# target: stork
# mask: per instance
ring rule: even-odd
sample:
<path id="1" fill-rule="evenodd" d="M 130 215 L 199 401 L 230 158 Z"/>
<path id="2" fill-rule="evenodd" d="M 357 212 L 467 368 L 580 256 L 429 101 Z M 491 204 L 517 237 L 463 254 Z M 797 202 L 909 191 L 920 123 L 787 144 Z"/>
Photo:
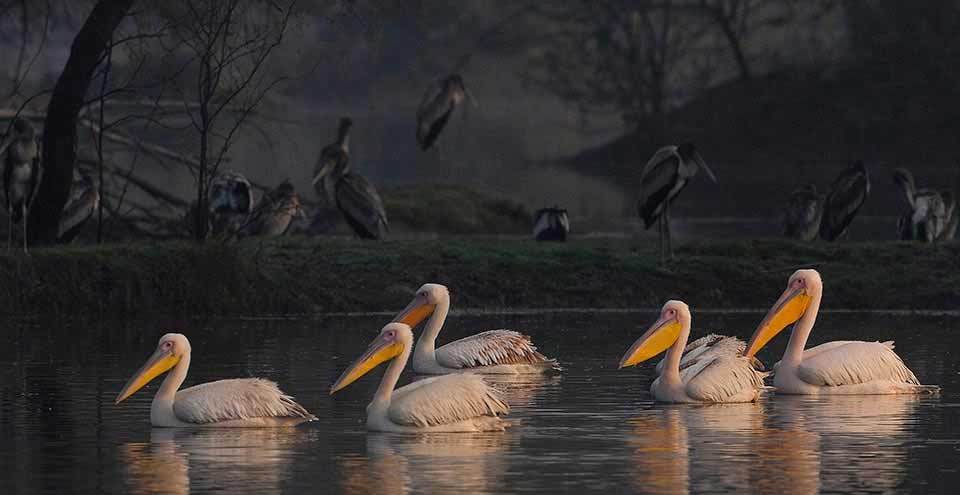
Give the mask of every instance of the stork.
<path id="1" fill-rule="evenodd" d="M 416 138 L 421 150 L 426 150 L 433 146 L 444 128 L 453 112 L 464 100 L 468 99 L 475 105 L 474 100 L 466 88 L 462 77 L 458 74 L 452 74 L 432 84 L 425 93 L 417 111 L 417 127 Z"/>
<path id="2" fill-rule="evenodd" d="M 41 172 L 41 154 L 36 131 L 30 122 L 24 119 L 18 118 L 13 123 L 12 135 L 8 135 L 0 147 L 0 155 L 3 159 L 4 169 L 4 189 L 9 220 L 8 237 L 8 250 L 12 244 L 12 237 L 13 225 L 22 222 L 23 250 L 27 254 L 27 215 L 39 182 Z"/>
<path id="3" fill-rule="evenodd" d="M 866 167 L 863 161 L 857 160 L 841 172 L 832 185 L 823 205 L 823 210 L 819 233 L 821 238 L 827 241 L 833 241 L 846 234 L 849 226 L 870 193 L 870 178 Z"/>

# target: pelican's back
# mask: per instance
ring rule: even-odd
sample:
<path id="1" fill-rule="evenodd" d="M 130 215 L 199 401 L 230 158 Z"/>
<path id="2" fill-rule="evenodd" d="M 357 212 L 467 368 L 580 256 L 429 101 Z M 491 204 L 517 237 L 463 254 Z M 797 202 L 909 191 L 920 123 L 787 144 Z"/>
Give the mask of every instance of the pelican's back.
<path id="1" fill-rule="evenodd" d="M 281 391 L 273 381 L 257 378 L 221 380 L 197 385 L 177 392 L 173 408 L 177 419 L 186 423 L 201 424 L 219 423 L 231 421 L 258 420 L 267 419 L 286 420 L 296 423 L 317 419 L 290 396 Z"/>
<path id="2" fill-rule="evenodd" d="M 509 407 L 503 400 L 500 393 L 488 385 L 480 375 L 470 374 L 453 374 L 424 379 L 427 383 L 417 383 L 395 390 L 388 412 L 390 420 L 399 425 L 422 427 L 446 425 L 487 417 L 497 417 L 509 412 Z"/>

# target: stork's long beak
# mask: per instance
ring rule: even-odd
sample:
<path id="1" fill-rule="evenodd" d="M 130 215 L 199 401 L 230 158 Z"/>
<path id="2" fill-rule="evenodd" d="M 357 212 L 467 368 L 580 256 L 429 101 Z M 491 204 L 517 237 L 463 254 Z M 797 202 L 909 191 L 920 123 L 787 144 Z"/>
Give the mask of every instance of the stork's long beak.
<path id="1" fill-rule="evenodd" d="M 331 387 L 330 392 L 331 395 L 349 385 L 382 363 L 391 359 L 401 354 L 404 348 L 403 344 L 392 340 L 387 340 L 381 335 L 370 345 L 365 353 L 345 370 L 338 379 Z"/>
<path id="2" fill-rule="evenodd" d="M 420 297 L 416 297 L 410 304 L 395 317 L 393 321 L 406 324 L 412 328 L 416 327 L 419 323 L 429 316 L 434 312 L 436 305 L 424 302 Z"/>
<path id="3" fill-rule="evenodd" d="M 680 335 L 682 327 L 676 316 L 670 318 L 665 317 L 658 320 L 638 339 L 633 344 L 619 362 L 619 368 L 633 366 L 651 358 L 663 352 L 676 342 Z"/>
<path id="4" fill-rule="evenodd" d="M 698 165 L 706 172 L 709 177 L 713 182 L 718 183 L 718 181 L 716 177 L 699 152 L 694 151 L 694 158 Z"/>
<path id="5" fill-rule="evenodd" d="M 172 350 L 162 351 L 158 349 L 147 361 L 128 381 L 118 395 L 114 404 L 118 404 L 136 392 L 152 380 L 175 366 L 180 361 L 181 357 L 173 355 Z"/>
<path id="6" fill-rule="evenodd" d="M 810 303 L 812 297 L 806 294 L 803 288 L 792 289 L 788 288 L 781 296 L 762 321 L 750 340 L 745 353 L 746 357 L 752 357 L 774 337 L 787 326 L 799 320 L 805 312 Z"/>

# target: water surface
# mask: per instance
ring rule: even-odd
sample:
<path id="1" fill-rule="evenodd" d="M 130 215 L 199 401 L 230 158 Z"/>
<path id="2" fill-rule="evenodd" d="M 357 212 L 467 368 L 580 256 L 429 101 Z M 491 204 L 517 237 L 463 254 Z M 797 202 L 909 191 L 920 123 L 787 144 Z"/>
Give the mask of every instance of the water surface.
<path id="1" fill-rule="evenodd" d="M 923 382 L 941 384 L 944 392 L 934 397 L 768 397 L 756 405 L 668 406 L 654 404 L 648 392 L 653 365 L 617 371 L 617 359 L 655 317 L 653 312 L 559 313 L 470 315 L 454 317 L 440 337 L 441 342 L 486 329 L 504 327 L 526 330 L 545 353 L 559 358 L 566 370 L 559 376 L 497 380 L 513 408 L 515 427 L 501 434 L 378 435 L 364 431 L 364 409 L 383 371 L 377 370 L 331 398 L 326 391 L 345 366 L 359 355 L 386 320 L 383 316 L 337 316 L 307 319 L 218 320 L 204 323 L 154 320 L 116 324 L 5 322 L 0 345 L 0 493 L 301 493 L 516 493 L 573 492 L 718 493 L 917 492 L 953 489 L 960 479 L 960 389 L 959 318 L 951 316 L 823 314 L 810 343 L 837 339 L 896 339 L 898 352 Z M 223 378 L 257 376 L 273 379 L 322 420 L 286 430 L 156 430 L 149 425 L 149 405 L 158 383 L 149 385 L 118 407 L 112 404 L 118 390 L 153 350 L 160 335 L 177 327 L 192 339 L 193 360 L 187 385 Z M 720 329 L 746 337 L 763 315 L 747 313 L 695 314 L 694 335 Z M 769 363 L 781 354 L 786 336 L 774 340 L 759 356 Z"/>

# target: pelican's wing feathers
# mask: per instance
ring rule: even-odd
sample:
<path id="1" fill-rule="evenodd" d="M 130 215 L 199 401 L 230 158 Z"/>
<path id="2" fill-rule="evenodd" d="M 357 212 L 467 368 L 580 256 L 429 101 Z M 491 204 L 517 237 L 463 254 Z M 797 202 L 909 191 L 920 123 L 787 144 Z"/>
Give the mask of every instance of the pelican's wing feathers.
<path id="1" fill-rule="evenodd" d="M 754 369 L 749 358 L 738 356 L 713 355 L 700 361 L 681 372 L 681 380 L 685 385 L 686 394 L 695 400 L 711 402 L 725 402 L 747 390 L 758 390 L 764 387 L 763 380 L 764 374 Z"/>
<path id="2" fill-rule="evenodd" d="M 450 368 L 466 368 L 507 364 L 541 364 L 555 366 L 557 362 L 539 353 L 529 337 L 518 332 L 510 330 L 501 329 L 482 332 L 447 344 L 435 350 L 436 361 L 442 366 Z"/>
<path id="3" fill-rule="evenodd" d="M 221 380 L 197 385 L 177 392 L 173 408 L 177 418 L 183 422 L 199 424 L 258 418 L 281 418 L 285 417 L 315 419 L 307 410 L 278 388 L 277 384 L 269 380 L 256 378 Z"/>
<path id="4" fill-rule="evenodd" d="M 893 350 L 893 342 L 867 342 L 851 341 L 825 348 L 809 356 L 805 352 L 798 369 L 798 377 L 806 383 L 818 386 L 839 386 L 866 383 L 878 380 L 887 380 L 904 383 L 919 385 L 919 381 Z"/>
<path id="5" fill-rule="evenodd" d="M 390 420 L 400 425 L 423 427 L 452 424 L 485 416 L 497 416 L 508 412 L 509 408 L 498 392 L 487 384 L 479 374 L 452 374 L 424 379 L 396 390 L 387 413 Z"/>

